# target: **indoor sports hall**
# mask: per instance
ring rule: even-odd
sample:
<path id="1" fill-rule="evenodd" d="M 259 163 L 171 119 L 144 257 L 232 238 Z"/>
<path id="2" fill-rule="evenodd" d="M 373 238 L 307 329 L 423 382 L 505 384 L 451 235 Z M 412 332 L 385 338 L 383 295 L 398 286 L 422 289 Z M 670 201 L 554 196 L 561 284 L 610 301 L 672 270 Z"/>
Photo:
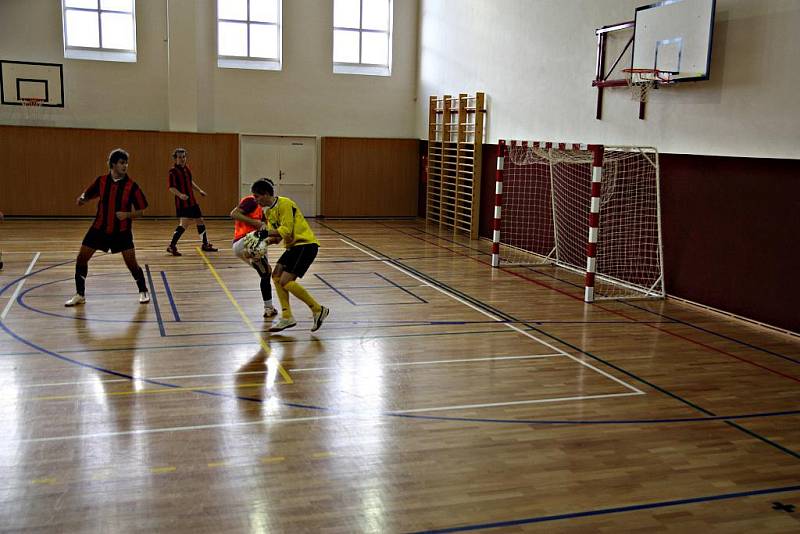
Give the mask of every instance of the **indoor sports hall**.
<path id="1" fill-rule="evenodd" d="M 800 3 L 785 0 L 0 0 L 0 532 L 407 533 L 436 532 L 800 532 L 800 316 L 798 310 L 800 132 L 797 101 Z"/>

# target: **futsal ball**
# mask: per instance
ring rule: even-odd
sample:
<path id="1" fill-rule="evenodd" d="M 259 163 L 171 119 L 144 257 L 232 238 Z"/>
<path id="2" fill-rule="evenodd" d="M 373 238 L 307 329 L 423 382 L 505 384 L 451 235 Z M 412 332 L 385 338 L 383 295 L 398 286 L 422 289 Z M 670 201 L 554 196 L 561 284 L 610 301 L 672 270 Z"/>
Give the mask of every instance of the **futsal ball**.
<path id="1" fill-rule="evenodd" d="M 253 258 L 258 259 L 264 257 L 267 253 L 268 244 L 266 236 L 262 237 L 259 236 L 260 231 L 252 231 L 244 236 L 244 250 Z"/>

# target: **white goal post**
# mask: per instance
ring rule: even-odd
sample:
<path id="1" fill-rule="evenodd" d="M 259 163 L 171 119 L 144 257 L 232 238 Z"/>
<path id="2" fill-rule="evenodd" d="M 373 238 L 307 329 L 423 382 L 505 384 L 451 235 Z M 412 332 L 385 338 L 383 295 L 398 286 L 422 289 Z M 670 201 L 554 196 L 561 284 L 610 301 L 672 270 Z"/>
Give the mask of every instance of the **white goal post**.
<path id="1" fill-rule="evenodd" d="M 521 265 L 552 265 L 584 275 L 584 300 L 635 298 L 664 298 L 664 285 L 660 212 L 658 151 L 651 147 L 601 145 L 500 140 L 499 144 L 493 231 L 492 262 L 493 267 Z"/>

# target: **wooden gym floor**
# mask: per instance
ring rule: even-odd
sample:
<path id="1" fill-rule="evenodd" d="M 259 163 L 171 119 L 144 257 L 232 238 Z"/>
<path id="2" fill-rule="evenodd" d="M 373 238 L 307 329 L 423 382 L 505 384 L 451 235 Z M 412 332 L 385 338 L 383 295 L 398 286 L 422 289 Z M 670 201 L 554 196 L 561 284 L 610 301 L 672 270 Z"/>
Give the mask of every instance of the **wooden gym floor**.
<path id="1" fill-rule="evenodd" d="M 182 237 L 180 259 L 164 254 L 175 220 L 135 221 L 137 252 L 154 297 L 149 305 L 138 304 L 136 288 L 119 255 L 97 255 L 90 264 L 86 306 L 66 309 L 62 303 L 73 294 L 74 258 L 89 221 L 10 220 L 0 225 L 0 242 L 6 267 L 0 273 L 0 526 L 3 532 L 456 532 L 472 530 L 491 532 L 799 532 L 800 509 L 800 340 L 669 300 L 582 304 L 580 283 L 574 276 L 549 268 L 490 269 L 488 244 L 442 234 L 419 221 L 313 221 L 323 249 L 303 283 L 332 313 L 319 332 L 310 333 L 310 312 L 293 299 L 298 326 L 275 335 L 266 334 L 256 273 L 230 253 L 231 221 L 209 220 L 209 234 L 220 252 L 200 254 L 194 227 Z"/>

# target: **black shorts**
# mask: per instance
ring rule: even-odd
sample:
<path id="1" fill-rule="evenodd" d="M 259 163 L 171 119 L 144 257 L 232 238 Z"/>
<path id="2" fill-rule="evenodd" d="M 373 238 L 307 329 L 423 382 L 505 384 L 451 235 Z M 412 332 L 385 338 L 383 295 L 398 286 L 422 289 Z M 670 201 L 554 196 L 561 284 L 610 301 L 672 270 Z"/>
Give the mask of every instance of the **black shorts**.
<path id="1" fill-rule="evenodd" d="M 116 253 L 134 248 L 133 236 L 132 231 L 128 231 L 109 235 L 100 230 L 90 227 L 81 243 L 90 248 L 107 252 Z"/>
<path id="2" fill-rule="evenodd" d="M 195 204 L 195 205 L 183 208 L 177 207 L 176 210 L 176 214 L 178 217 L 187 218 L 197 219 L 202 217 L 202 215 L 199 204 Z"/>
<path id="3" fill-rule="evenodd" d="M 284 271 L 295 275 L 299 278 L 302 278 L 317 256 L 319 245 L 315 244 L 307 244 L 305 245 L 299 245 L 289 248 L 284 252 L 276 263 L 283 266 Z"/>

